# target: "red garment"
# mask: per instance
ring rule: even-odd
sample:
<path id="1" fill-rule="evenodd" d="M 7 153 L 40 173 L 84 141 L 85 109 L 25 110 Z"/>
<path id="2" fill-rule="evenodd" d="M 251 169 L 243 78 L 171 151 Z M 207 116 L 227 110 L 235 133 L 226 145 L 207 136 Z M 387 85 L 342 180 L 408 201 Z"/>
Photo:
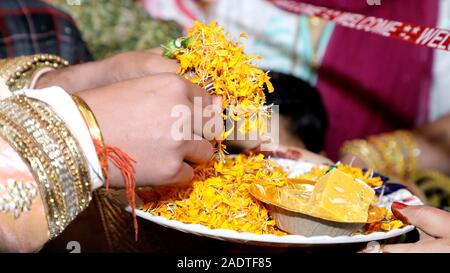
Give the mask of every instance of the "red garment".
<path id="1" fill-rule="evenodd" d="M 410 128 L 427 121 L 429 100 L 432 80 L 433 49 L 418 46 L 359 31 L 336 26 L 328 45 L 319 70 L 317 88 L 321 92 L 329 118 L 330 127 L 326 137 L 326 151 L 331 158 L 336 160 L 339 148 L 345 140 L 364 138 L 372 134 L 377 134 L 399 128 Z M 394 20 L 419 24 L 429 26 L 436 26 L 438 18 L 439 1 L 435 0 L 408 0 L 382 1 L 381 6 L 369 6 L 366 1 L 340 0 L 306 0 L 298 1 L 340 10 L 354 12 Z"/>

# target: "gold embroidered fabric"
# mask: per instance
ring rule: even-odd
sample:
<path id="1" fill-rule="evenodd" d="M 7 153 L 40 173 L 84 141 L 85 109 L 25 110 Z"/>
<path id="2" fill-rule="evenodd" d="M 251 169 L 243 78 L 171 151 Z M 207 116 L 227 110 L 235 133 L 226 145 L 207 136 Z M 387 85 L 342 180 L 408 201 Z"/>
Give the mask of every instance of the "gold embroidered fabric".
<path id="1" fill-rule="evenodd" d="M 29 211 L 33 200 L 37 197 L 38 191 L 37 185 L 31 182 L 27 182 L 17 181 L 13 179 L 9 179 L 6 184 L 7 185 L 0 184 L 0 212 L 5 213 L 12 213 L 17 220 L 21 213 Z"/>

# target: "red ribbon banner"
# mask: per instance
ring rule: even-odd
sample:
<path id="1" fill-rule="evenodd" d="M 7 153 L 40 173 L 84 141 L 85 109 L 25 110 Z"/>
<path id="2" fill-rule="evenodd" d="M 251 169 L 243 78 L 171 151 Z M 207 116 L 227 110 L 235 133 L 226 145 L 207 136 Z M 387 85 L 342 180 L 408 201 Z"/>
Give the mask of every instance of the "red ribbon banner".
<path id="1" fill-rule="evenodd" d="M 404 41 L 418 45 L 443 50 L 450 51 L 450 30 L 400 22 L 381 18 L 354 13 L 335 10 L 324 7 L 288 0 L 269 0 L 270 2 L 287 11 L 308 16 L 317 17 L 325 20 L 334 22 L 341 26 L 353 29 L 372 33 L 387 37 L 398 39 Z"/>

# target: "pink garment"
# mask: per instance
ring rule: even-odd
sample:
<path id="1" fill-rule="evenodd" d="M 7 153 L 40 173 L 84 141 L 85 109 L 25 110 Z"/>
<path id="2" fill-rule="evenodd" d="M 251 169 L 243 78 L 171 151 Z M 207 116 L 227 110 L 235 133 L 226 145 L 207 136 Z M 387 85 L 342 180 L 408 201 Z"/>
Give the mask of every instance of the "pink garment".
<path id="1" fill-rule="evenodd" d="M 21 158 L 18 154 L 10 145 L 10 144 L 0 137 L 0 183 L 3 183 L 9 179 L 25 182 L 29 182 L 34 181 L 34 179 L 30 172 L 28 167 Z"/>
<path id="2" fill-rule="evenodd" d="M 36 197 L 31 204 L 29 212 L 23 212 L 18 219 L 15 219 L 11 213 L 1 215 L 0 234 L 0 252 L 29 252 L 40 248 L 48 239 L 48 230 L 45 215 L 45 209 L 39 197 Z M 28 167 L 15 150 L 11 147 L 7 141 L 0 137 L 0 184 L 6 185 L 10 179 L 26 183 L 27 182 L 36 183 Z M 33 240 L 28 239 L 33 237 Z"/>
<path id="3" fill-rule="evenodd" d="M 357 138 L 363 138 L 373 134 L 377 134 L 399 128 L 411 128 L 427 121 L 432 78 L 433 50 L 380 36 L 336 26 L 328 45 L 319 72 L 317 87 L 322 95 L 329 118 L 330 126 L 326 138 L 326 152 L 332 159 L 337 160 L 338 150 L 344 141 Z M 381 6 L 368 6 L 365 1 L 339 0 L 300 0 L 302 2 L 379 17 L 429 26 L 437 26 L 439 2 L 435 0 L 382 1 Z"/>

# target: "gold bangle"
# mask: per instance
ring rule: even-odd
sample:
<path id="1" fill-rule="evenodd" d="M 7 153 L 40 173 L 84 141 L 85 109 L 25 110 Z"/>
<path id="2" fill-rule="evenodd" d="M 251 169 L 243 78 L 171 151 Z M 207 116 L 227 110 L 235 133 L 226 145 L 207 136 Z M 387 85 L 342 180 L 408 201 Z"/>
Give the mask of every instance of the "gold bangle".
<path id="1" fill-rule="evenodd" d="M 51 162 L 42 150 L 37 144 L 31 135 L 13 121 L 6 115 L 0 111 L 0 133 L 9 144 L 13 147 L 23 160 L 29 167 L 32 172 L 35 179 L 38 183 L 46 212 L 47 220 L 50 234 L 50 238 L 56 237 L 65 227 L 66 223 L 65 207 L 58 195 L 57 189 L 54 188 L 57 178 L 53 170 Z"/>
<path id="2" fill-rule="evenodd" d="M 399 130 L 392 133 L 369 137 L 368 141 L 373 144 L 382 156 L 387 165 L 386 174 L 395 176 L 401 179 L 410 179 L 417 171 L 417 159 L 420 153 L 411 133 L 403 130 Z"/>
<path id="3" fill-rule="evenodd" d="M 366 167 L 372 169 L 377 172 L 384 173 L 386 168 L 383 160 L 377 150 L 369 143 L 365 140 L 354 140 L 352 141 L 345 142 L 342 146 L 340 150 L 341 157 L 348 154 L 356 156 L 366 164 Z"/>
<path id="4" fill-rule="evenodd" d="M 90 187 L 91 178 L 89 172 L 85 163 L 87 160 L 83 154 L 79 152 L 81 149 L 79 144 L 73 135 L 64 124 L 64 121 L 60 119 L 57 115 L 53 114 L 52 110 L 43 102 L 31 98 L 21 97 L 14 97 L 9 100 L 28 111 L 45 129 L 46 128 L 50 134 L 55 140 L 61 149 L 65 161 L 68 167 L 73 180 L 77 198 L 76 198 L 78 209 L 77 214 L 86 208 L 91 200 Z"/>
<path id="5" fill-rule="evenodd" d="M 103 176 L 106 180 L 108 172 L 108 163 L 106 155 L 106 149 L 103 136 L 98 122 L 93 112 L 87 103 L 81 98 L 75 95 L 72 95 L 72 98 L 76 105 L 83 118 L 84 119 L 89 131 L 92 138 L 100 147 L 101 151 L 97 151 L 97 152 L 102 169 Z"/>
<path id="6" fill-rule="evenodd" d="M 450 177 L 438 171 L 430 170 L 419 170 L 414 178 L 414 182 L 415 186 L 419 188 L 422 194 L 425 198 L 422 200 L 426 200 L 426 204 L 436 207 L 440 207 L 446 209 L 448 212 L 450 208 L 448 205 L 450 202 Z"/>
<path id="7" fill-rule="evenodd" d="M 418 161 L 418 157 L 420 156 L 421 151 L 420 151 L 412 133 L 404 130 L 400 130 L 395 133 L 399 140 L 399 142 L 403 148 L 406 164 L 407 164 L 406 169 L 406 176 L 409 178 L 415 177 L 416 174 L 419 167 Z"/>
<path id="8" fill-rule="evenodd" d="M 46 118 L 52 128 L 52 132 L 56 137 L 59 140 L 67 145 L 67 150 L 72 156 L 74 160 L 72 164 L 68 164 L 75 179 L 75 186 L 77 190 L 78 202 L 80 211 L 84 210 L 89 204 L 92 198 L 91 193 L 91 177 L 87 163 L 87 159 L 83 153 L 80 145 L 76 138 L 64 124 L 64 121 L 56 115 L 52 115 L 52 110 L 47 105 L 43 104 L 36 100 L 31 102 L 32 105 L 41 116 Z"/>
<path id="9" fill-rule="evenodd" d="M 91 197 L 87 162 L 77 142 L 64 123 L 46 104 L 40 101 L 22 96 L 12 96 L 0 102 L 0 133 L 18 153 L 29 167 L 39 186 L 46 210 L 47 219 L 49 227 L 50 238 L 54 238 L 63 231 L 68 224 L 86 207 Z M 76 186 L 84 186 L 83 192 L 78 191 Z M 83 161 L 81 165 L 74 162 L 75 159 Z M 88 202 L 81 202 L 84 198 Z"/>
<path id="10" fill-rule="evenodd" d="M 377 150 L 385 165 L 384 174 L 390 174 L 395 173 L 395 165 L 396 165 L 393 161 L 393 155 L 392 157 L 394 147 L 388 142 L 386 143 L 385 139 L 379 136 L 368 136 L 367 141 Z"/>
<path id="11" fill-rule="evenodd" d="M 3 112 L 12 117 L 14 117 L 14 121 L 28 133 L 32 135 L 37 143 L 43 151 L 47 153 L 50 160 L 55 160 L 51 162 L 54 173 L 60 182 L 55 184 L 55 188 L 58 192 L 57 196 L 60 200 L 61 205 L 65 210 L 64 214 L 67 221 L 77 215 L 77 199 L 73 195 L 74 190 L 73 179 L 70 175 L 70 171 L 67 162 L 62 153 L 63 145 L 58 145 L 51 135 L 48 129 L 40 124 L 38 120 L 29 109 L 26 109 L 21 98 L 14 96 L 7 100 L 11 103 L 11 108 Z"/>
<path id="12" fill-rule="evenodd" d="M 17 57 L 18 58 L 0 60 L 0 79 L 8 88 L 12 92 L 25 88 L 29 88 L 35 74 L 42 68 L 50 68 L 57 69 L 69 66 L 69 62 L 58 56 L 47 54 L 36 54 L 36 55 Z"/>

